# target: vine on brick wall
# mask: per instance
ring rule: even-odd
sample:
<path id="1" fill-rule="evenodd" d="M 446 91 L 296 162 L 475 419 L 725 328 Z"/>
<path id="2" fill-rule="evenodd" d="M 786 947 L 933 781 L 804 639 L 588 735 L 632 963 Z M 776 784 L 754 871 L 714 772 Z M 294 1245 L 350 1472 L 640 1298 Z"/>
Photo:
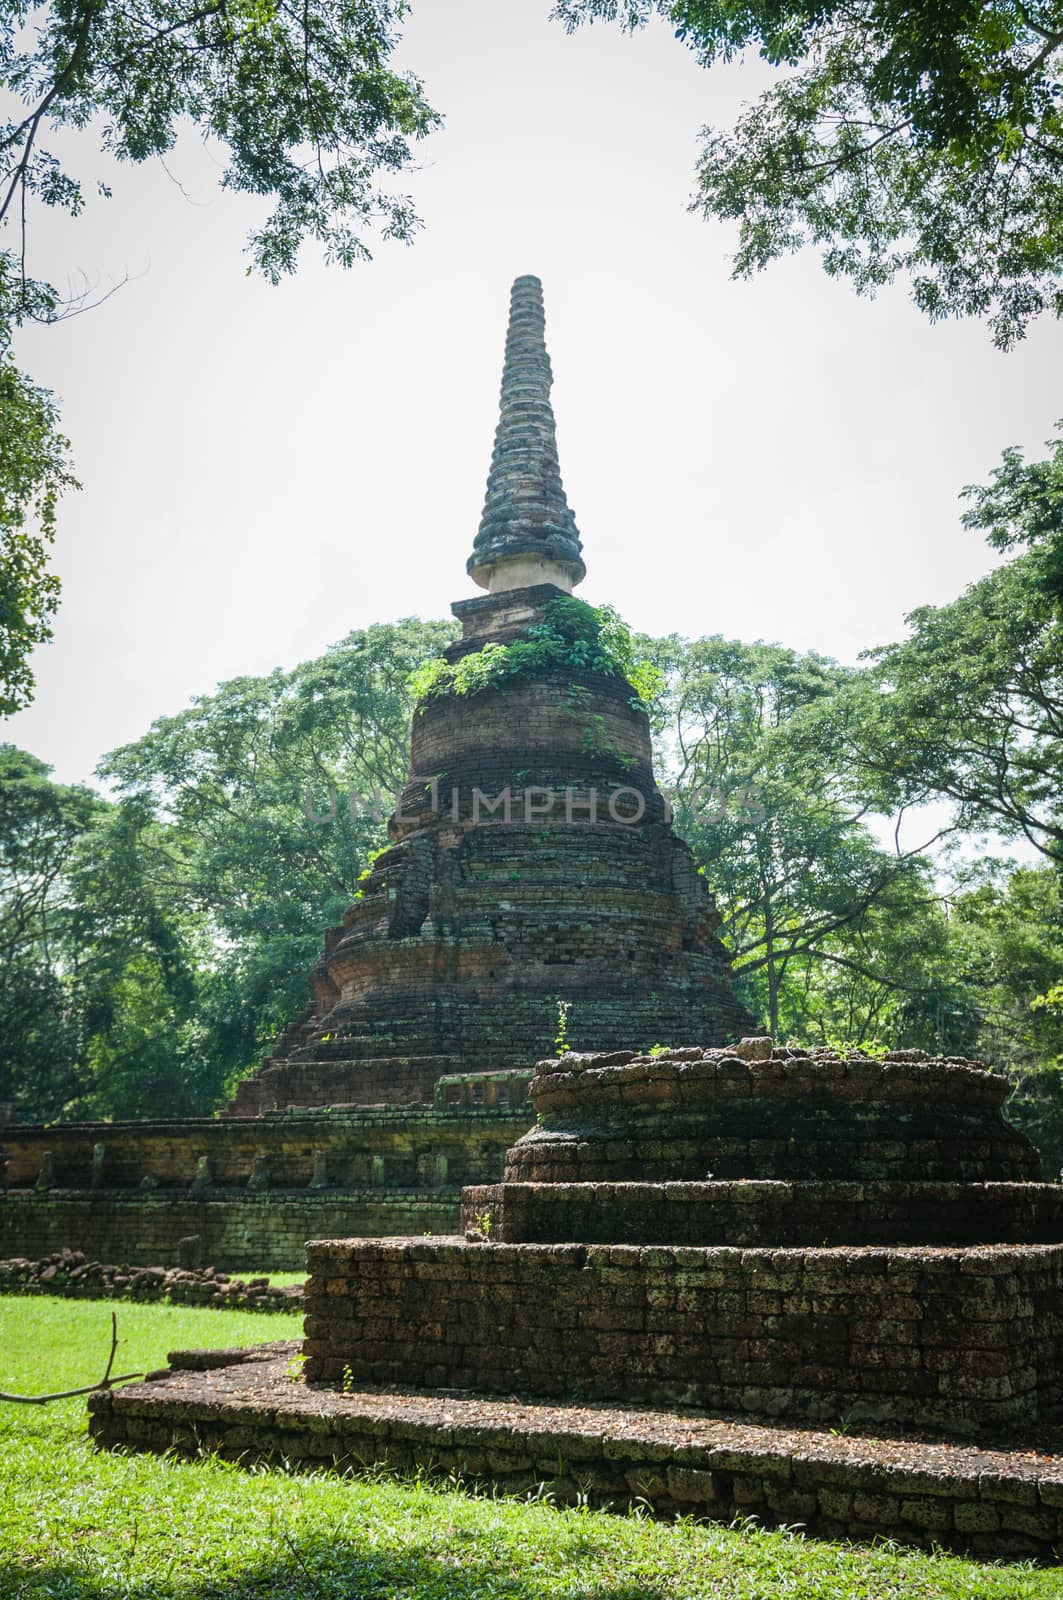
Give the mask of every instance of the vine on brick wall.
<path id="1" fill-rule="evenodd" d="M 624 677 L 641 705 L 648 706 L 663 686 L 663 675 L 651 662 L 637 657 L 629 629 L 611 606 L 594 607 L 571 596 L 557 596 L 545 605 L 541 622 L 530 625 L 520 637 L 505 645 L 493 641 L 451 665 L 440 657 L 428 662 L 410 677 L 411 688 L 418 698 L 465 697 L 504 685 L 510 679 L 538 675 L 559 669 L 592 671 Z"/>

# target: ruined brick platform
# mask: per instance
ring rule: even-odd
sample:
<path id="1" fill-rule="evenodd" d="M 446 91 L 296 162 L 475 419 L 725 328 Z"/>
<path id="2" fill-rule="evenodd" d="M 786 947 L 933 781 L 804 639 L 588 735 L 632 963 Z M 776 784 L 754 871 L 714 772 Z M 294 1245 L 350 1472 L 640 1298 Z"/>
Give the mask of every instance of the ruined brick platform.
<path id="1" fill-rule="evenodd" d="M 827 1049 L 774 1046 L 770 1039 L 751 1039 L 740 1045 L 706 1049 L 692 1046 L 645 1057 L 634 1051 L 568 1055 L 537 1064 L 531 1090 L 538 1123 L 506 1154 L 506 1182 L 557 1183 L 724 1179 L 1025 1181 L 1040 1176 L 1040 1157 L 1028 1138 L 1005 1122 L 1000 1109 L 1010 1089 L 1007 1079 L 965 1059 L 929 1057 L 922 1051 L 895 1051 L 880 1059 Z"/>
<path id="2" fill-rule="evenodd" d="M 244 1120 L 190 1119 L 4 1129 L 7 1187 L 0 1189 L 0 1256 L 43 1256 L 71 1246 L 94 1258 L 142 1265 L 175 1264 L 180 1239 L 194 1234 L 201 1239 L 203 1261 L 228 1271 L 299 1270 L 304 1265 L 306 1239 L 321 1234 L 450 1234 L 458 1227 L 461 1186 L 500 1177 L 507 1147 L 526 1129 L 532 1113 L 523 1105 L 526 1073 L 443 1078 L 433 1107 L 323 1107 Z"/>
<path id="3" fill-rule="evenodd" d="M 1022 1429 L 1053 1414 L 1063 1394 L 1063 1244 L 828 1249 L 504 1244 L 398 1239 L 314 1241 L 308 1245 L 306 1376 L 313 1381 L 339 1381 L 347 1369 L 358 1383 L 418 1386 L 623 1400 L 836 1423 L 843 1416 L 867 1425 L 930 1425 L 955 1435 Z"/>
<path id="4" fill-rule="evenodd" d="M 1036 1176 L 1038 1153 L 1000 1114 L 1007 1083 L 977 1063 L 899 1051 L 883 1059 L 777 1047 L 755 1037 L 728 1049 L 687 1047 L 647 1057 L 624 1052 L 543 1060 L 529 1089 L 538 1123 L 507 1153 L 503 1183 L 464 1190 L 465 1240 L 325 1240 L 308 1244 L 306 1376 L 329 1382 L 349 1370 L 356 1381 L 558 1396 L 688 1405 L 740 1414 L 898 1426 L 930 1425 L 958 1436 L 1025 1428 L 1052 1417 L 1063 1399 L 1063 1192 L 1055 1185 L 1001 1180 Z M 730 1176 L 690 1181 L 711 1163 Z"/>
<path id="5" fill-rule="evenodd" d="M 765 1525 L 798 1525 L 814 1536 L 833 1539 L 886 1537 L 922 1547 L 938 1546 L 990 1558 L 1031 1558 L 1054 1562 L 1063 1540 L 1063 1437 L 1040 1431 L 1017 1450 L 910 1437 L 877 1438 L 728 1419 L 681 1410 L 508 1398 L 495 1400 L 444 1392 L 324 1388 L 290 1376 L 297 1344 L 265 1346 L 255 1351 L 203 1352 L 171 1356 L 171 1369 L 160 1378 L 89 1399 L 91 1434 L 101 1447 L 193 1456 L 208 1453 L 243 1463 L 355 1472 L 371 1466 L 400 1473 L 422 1469 L 523 1495 L 543 1488 L 561 1503 L 586 1502 L 620 1510 L 636 1504 L 661 1515 L 688 1513 L 716 1521 L 752 1516 Z"/>
<path id="6" fill-rule="evenodd" d="M 191 1411 L 160 1414 L 149 1391 L 104 1402 L 93 1424 L 100 1441 L 149 1448 L 187 1447 L 189 1420 L 223 1448 L 344 1459 L 343 1428 L 367 1434 L 375 1452 L 402 1438 L 401 1464 L 446 1458 L 460 1470 L 511 1479 L 529 1471 L 516 1395 L 568 1445 L 588 1417 L 654 1416 L 644 1450 L 617 1471 L 611 1432 L 589 1445 L 587 1477 L 598 1498 L 629 1494 L 645 1474 L 664 1510 L 693 1505 L 720 1517 L 752 1509 L 778 1521 L 807 1520 L 814 1531 L 948 1541 L 992 1553 L 1051 1553 L 1059 1530 L 1039 1483 L 1025 1483 L 1005 1520 L 987 1487 L 1012 1471 L 985 1467 L 987 1441 L 1014 1463 L 1063 1416 L 1063 1189 L 1036 1182 L 1038 1153 L 1000 1114 L 1005 1084 L 977 1063 L 898 1052 L 885 1058 L 783 1049 L 758 1036 L 728 1049 L 688 1047 L 644 1057 L 623 1052 L 540 1061 L 529 1089 L 538 1122 L 506 1154 L 503 1182 L 463 1190 L 464 1238 L 321 1239 L 309 1242 L 303 1374 L 321 1419 L 313 1424 L 273 1408 L 274 1434 L 246 1429 L 212 1377 Z M 893 1459 L 878 1438 L 845 1442 L 842 1478 L 807 1481 L 805 1443 L 814 1429 L 919 1435 L 942 1470 L 938 1489 L 889 1488 Z M 672 1452 L 679 1417 L 689 1439 L 715 1440 L 714 1429 L 753 1429 L 752 1456 L 701 1500 L 689 1487 L 717 1469 Z M 350 1415 L 330 1384 L 402 1390 L 415 1432 L 392 1434 L 395 1400 L 363 1395 Z M 711 1161 L 733 1175 L 690 1179 Z M 475 1419 L 500 1418 L 485 1435 Z"/>

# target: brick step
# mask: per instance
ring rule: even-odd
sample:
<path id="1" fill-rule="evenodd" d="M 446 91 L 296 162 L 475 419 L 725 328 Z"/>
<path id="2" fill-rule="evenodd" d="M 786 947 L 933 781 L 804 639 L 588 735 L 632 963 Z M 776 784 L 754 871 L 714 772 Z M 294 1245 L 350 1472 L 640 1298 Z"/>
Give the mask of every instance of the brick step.
<path id="1" fill-rule="evenodd" d="M 798 1431 L 676 1409 L 488 1398 L 468 1392 L 311 1390 L 288 1376 L 297 1343 L 260 1346 L 255 1350 L 173 1353 L 169 1370 L 152 1381 L 89 1397 L 90 1434 L 101 1447 L 197 1457 L 205 1450 L 227 1460 L 336 1470 L 449 1473 L 525 1496 L 542 1486 L 554 1500 L 671 1517 L 683 1513 L 725 1524 L 752 1514 L 761 1525 L 795 1525 L 819 1538 L 868 1540 L 883 1537 L 922 1547 L 938 1546 L 991 1558 L 1054 1559 L 1063 1533 L 1063 1441 L 1057 1432 L 1031 1437 L 1020 1450 L 925 1439 L 869 1437 L 807 1427 Z"/>
<path id="2" fill-rule="evenodd" d="M 511 1183 L 467 1188 L 463 1194 L 463 1229 L 483 1229 L 486 1218 L 490 1239 L 507 1244 L 560 1243 L 770 1246 L 1063 1243 L 1063 1185 L 1036 1183 L 781 1181 L 745 1179 L 733 1182 Z"/>

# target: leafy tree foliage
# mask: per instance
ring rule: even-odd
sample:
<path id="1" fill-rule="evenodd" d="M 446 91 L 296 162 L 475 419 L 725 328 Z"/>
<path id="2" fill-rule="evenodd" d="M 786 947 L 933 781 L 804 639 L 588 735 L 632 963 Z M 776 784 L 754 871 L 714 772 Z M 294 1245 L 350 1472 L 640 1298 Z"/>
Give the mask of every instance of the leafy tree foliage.
<path id="1" fill-rule="evenodd" d="M 1063 463 L 1063 441 L 1056 440 L 1048 461 L 1025 464 L 1017 451 L 1008 451 L 989 488 L 968 488 L 967 526 L 986 531 L 999 549 L 1026 548 L 945 607 L 922 607 L 910 616 L 911 638 L 872 652 L 873 670 L 856 676 L 828 712 L 824 736 L 836 741 L 842 758 L 884 804 L 914 805 L 941 798 L 954 804 L 956 825 L 967 832 L 985 828 L 1026 839 L 1057 865 L 1063 864 Z"/>
<path id="2" fill-rule="evenodd" d="M 526 628 L 521 637 L 507 644 L 490 642 L 451 665 L 441 658 L 430 660 L 415 676 L 411 686 L 418 697 L 464 697 L 500 686 L 514 677 L 583 670 L 622 675 L 645 706 L 650 707 L 661 687 L 661 675 L 654 665 L 638 656 L 631 633 L 614 608 L 606 606 L 596 608 L 570 595 L 559 595 L 545 604 L 542 621 Z"/>
<path id="3" fill-rule="evenodd" d="M 0 1098 L 16 1099 L 25 1117 L 124 1117 L 203 1114 L 225 1098 L 230 1084 L 254 1065 L 272 1039 L 307 1004 L 307 974 L 320 952 L 323 929 L 347 908 L 369 852 L 384 841 L 384 823 L 406 774 L 412 673 L 455 632 L 451 624 L 408 622 L 357 632 L 313 662 L 260 679 L 234 680 L 108 758 L 104 768 L 118 797 L 113 803 L 51 783 L 42 764 L 19 751 L 5 750 L 0 772 Z"/>
<path id="4" fill-rule="evenodd" d="M 79 1091 L 63 1110 L 72 1118 L 198 1114 L 216 1095 L 217 1050 L 203 1030 L 212 995 L 216 957 L 201 926 L 147 871 L 148 842 L 161 846 L 161 832 L 136 802 L 113 806 L 80 843 L 71 880 L 76 900 L 66 967 L 73 998 L 82 1022 L 83 1038 Z"/>
<path id="5" fill-rule="evenodd" d="M 998 833 L 1019 827 L 973 793 L 939 833 L 911 852 L 885 846 L 884 815 L 942 793 L 857 758 L 842 733 L 869 715 L 890 719 L 876 728 L 876 755 L 916 748 L 943 761 L 958 688 L 939 683 L 918 700 L 919 667 L 911 668 L 912 700 L 885 696 L 875 668 L 849 672 L 818 656 L 718 639 L 640 641 L 667 676 L 657 730 L 659 751 L 674 780 L 677 829 L 691 842 L 724 916 L 723 935 L 734 955 L 737 984 L 751 1008 L 779 1038 L 846 1046 L 899 1046 L 982 1058 L 1013 1080 L 1010 1114 L 1042 1148 L 1049 1177 L 1063 1167 L 1063 886 L 1057 862 L 1036 869 L 964 851 L 971 832 L 993 822 Z M 1046 545 L 1044 504 L 1052 501 L 1052 478 L 1038 466 L 1033 479 L 1043 488 L 1032 549 L 1013 563 L 1001 619 L 1044 606 L 1055 572 Z M 1000 540 L 1015 544 L 1032 521 L 1016 516 L 1016 461 L 1009 458 L 991 491 L 969 490 L 979 527 L 993 506 Z M 969 699 L 999 743 L 1013 727 L 1015 707 L 990 695 L 982 681 Z M 984 637 L 956 629 L 941 655 L 987 670 Z M 1015 740 L 1022 762 L 1034 760 L 1028 730 Z"/>
<path id="6" fill-rule="evenodd" d="M 1045 309 L 1063 314 L 1063 111 L 1059 74 L 1063 56 L 1063 8 L 1057 0 L 1026 4 L 1023 0 L 823 0 L 804 6 L 789 0 L 560 0 L 555 11 L 570 27 L 589 17 L 619 19 L 628 27 L 642 26 L 653 13 L 664 17 L 705 66 L 754 46 L 781 74 L 728 131 L 705 130 L 696 205 L 707 214 L 739 221 L 738 272 L 747 274 L 809 241 L 822 247 L 826 271 L 848 276 L 860 291 L 872 291 L 902 270 L 911 276 L 916 303 L 931 316 L 989 314 L 997 343 L 1006 348 L 1021 336 L 1030 318 Z"/>
<path id="7" fill-rule="evenodd" d="M 121 797 L 115 821 L 86 871 L 86 904 L 109 908 L 97 927 L 93 974 L 100 997 L 119 996 L 91 1075 L 106 1103 L 131 1104 L 140 1084 L 160 1080 L 164 1093 L 144 1092 L 156 1107 L 176 1111 L 213 1105 L 308 1001 L 307 974 L 319 955 L 324 927 L 341 919 L 371 850 L 385 842 L 384 825 L 407 772 L 412 675 L 454 635 L 454 625 L 410 620 L 354 633 L 320 658 L 266 678 L 233 680 L 176 716 L 163 718 L 140 740 L 111 754 L 101 769 Z M 163 1056 L 139 1065 L 129 1050 L 155 1030 Z M 152 1011 L 146 1010 L 142 987 L 150 987 Z"/>
<path id="8" fill-rule="evenodd" d="M 57 496 L 74 482 L 67 461 L 67 441 L 59 432 L 54 401 L 49 392 L 34 386 L 9 357 L 0 322 L 0 716 L 10 715 L 31 700 L 34 682 L 28 659 L 35 646 L 51 638 L 51 620 L 58 603 L 59 582 L 47 568 L 48 548 L 54 537 Z"/>
<path id="9" fill-rule="evenodd" d="M 16 0 L 4 0 L 0 82 L 20 98 L 26 110 L 0 127 L 0 221 L 22 215 L 28 198 L 78 214 L 85 204 L 84 181 L 41 144 L 48 131 L 67 126 L 82 129 L 100 117 L 102 148 L 119 159 L 139 162 L 171 150 L 183 118 L 227 148 L 222 187 L 272 198 L 274 212 L 251 239 L 252 260 L 273 280 L 293 269 L 300 241 L 315 238 L 330 256 L 346 264 L 368 255 L 364 229 L 379 221 L 388 235 L 407 239 L 417 222 L 410 204 L 378 179 L 409 167 L 412 144 L 437 122 L 417 79 L 389 67 L 404 0 L 321 0 L 293 7 L 281 0 L 148 0 L 134 8 L 103 0 L 50 3 L 23 45 L 30 10 Z M 19 255 L 5 258 L 9 281 L 23 281 L 24 231 Z"/>
<path id="10" fill-rule="evenodd" d="M 191 124 L 226 150 L 221 187 L 271 199 L 273 211 L 249 241 L 252 265 L 274 282 L 295 269 L 300 245 L 309 238 L 343 266 L 368 257 L 372 233 L 409 241 L 419 223 L 409 198 L 393 191 L 393 179 L 410 167 L 412 145 L 439 121 L 416 78 L 389 65 L 406 4 L 393 0 L 148 0 L 131 7 L 112 0 L 52 0 L 37 10 L 18 0 L 0 0 L 0 84 L 20 106 L 0 124 L 0 224 L 10 242 L 0 250 L 0 715 L 28 702 L 34 684 L 26 661 L 33 646 L 48 639 L 60 585 L 46 565 L 58 494 L 73 484 L 53 396 L 18 371 L 9 354 L 13 331 L 28 320 L 54 321 L 68 310 L 54 286 L 28 273 L 29 227 L 37 206 L 58 207 L 77 217 L 87 203 L 88 180 L 65 166 L 45 142 L 57 129 L 98 130 L 101 149 L 120 160 L 140 162 L 171 150 L 180 126 Z"/>
<path id="11" fill-rule="evenodd" d="M 79 842 L 106 808 L 104 803 L 85 789 L 60 786 L 51 782 L 44 763 L 8 744 L 0 747 L 0 1099 L 19 1102 L 32 1116 L 52 1118 L 78 1090 L 82 1035 L 64 968 L 78 906 L 71 876 Z"/>
<path id="12" fill-rule="evenodd" d="M 856 1043 L 928 1050 L 934 1054 L 978 1056 L 982 1051 L 978 997 L 958 969 L 947 906 L 930 864 L 912 863 L 907 874 L 900 876 L 846 932 L 844 939 L 834 939 L 821 961 L 804 963 L 790 978 L 784 993 L 787 1036 L 837 1045 Z"/>
<path id="13" fill-rule="evenodd" d="M 660 703 L 659 735 L 677 785 L 676 824 L 696 852 L 725 919 L 723 930 L 745 998 L 775 1034 L 810 1032 L 810 993 L 859 980 L 893 997 L 899 993 L 896 940 L 882 942 L 881 927 L 903 919 L 931 895 L 919 857 L 882 848 L 867 824 L 869 808 L 835 758 L 829 739 L 820 739 L 816 708 L 832 700 L 853 675 L 816 654 L 802 655 L 783 647 L 710 638 L 691 643 L 674 639 L 644 642 L 666 674 L 667 690 Z M 885 1001 L 858 1004 L 851 992 L 844 1027 L 845 1038 L 872 1038 Z M 832 978 L 812 981 L 825 964 Z M 833 1027 L 826 1011 L 819 1023 Z"/>
<path id="14" fill-rule="evenodd" d="M 1024 547 L 1036 555 L 1027 572 L 1032 585 L 1047 598 L 1063 603 L 1063 437 L 1045 442 L 1050 454 L 1045 460 L 1027 463 L 1018 449 L 1011 447 L 1003 452 L 1002 465 L 993 472 L 990 486 L 968 486 L 962 496 L 972 503 L 963 520 L 965 527 L 984 532 L 990 544 L 1002 552 Z"/>
<path id="15" fill-rule="evenodd" d="M 1018 868 L 990 859 L 971 867 L 953 903 L 950 924 L 952 966 L 956 981 L 976 998 L 979 1018 L 977 1049 L 991 1063 L 1007 1072 L 1014 1086 L 1007 1116 L 1031 1135 L 1043 1153 L 1046 1177 L 1056 1177 L 1063 1166 L 1063 1006 L 1052 992 L 1063 973 L 1063 885 L 1056 867 Z"/>

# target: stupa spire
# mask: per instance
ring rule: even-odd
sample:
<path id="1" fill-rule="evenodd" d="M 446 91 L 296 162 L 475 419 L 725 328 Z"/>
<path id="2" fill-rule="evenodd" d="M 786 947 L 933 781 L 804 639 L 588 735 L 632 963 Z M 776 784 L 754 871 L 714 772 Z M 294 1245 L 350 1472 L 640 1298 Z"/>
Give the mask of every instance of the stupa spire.
<path id="1" fill-rule="evenodd" d="M 535 276 L 520 276 L 513 283 L 501 393 L 500 412 L 481 523 L 467 567 L 475 582 L 493 593 L 550 581 L 567 592 L 585 576 L 580 537 L 561 482 L 554 417 L 550 401 L 552 372 L 545 344 L 545 324 L 541 281 Z"/>

